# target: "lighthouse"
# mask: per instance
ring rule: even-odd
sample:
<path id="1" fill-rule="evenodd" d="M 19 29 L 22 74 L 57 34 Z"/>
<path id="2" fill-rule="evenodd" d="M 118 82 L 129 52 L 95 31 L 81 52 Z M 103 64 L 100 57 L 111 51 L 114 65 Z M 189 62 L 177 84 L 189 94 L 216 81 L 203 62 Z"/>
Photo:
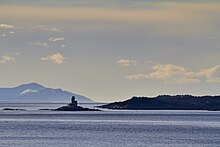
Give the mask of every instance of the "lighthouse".
<path id="1" fill-rule="evenodd" d="M 72 96 L 71 101 L 71 103 L 69 103 L 69 107 L 74 108 L 78 107 L 77 106 L 77 101 L 75 100 L 75 96 Z"/>

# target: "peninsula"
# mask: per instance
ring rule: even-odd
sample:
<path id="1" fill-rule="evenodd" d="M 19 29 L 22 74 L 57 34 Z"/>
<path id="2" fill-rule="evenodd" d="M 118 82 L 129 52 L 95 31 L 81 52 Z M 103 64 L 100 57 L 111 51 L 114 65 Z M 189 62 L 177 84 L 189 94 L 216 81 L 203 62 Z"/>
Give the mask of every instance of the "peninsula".
<path id="1" fill-rule="evenodd" d="M 100 108 L 117 109 L 137 110 L 203 110 L 216 111 L 220 111 L 220 96 L 203 96 L 197 97 L 199 96 L 185 95 L 178 95 L 174 96 L 166 95 L 162 95 L 155 97 L 151 98 L 147 97 L 132 97 L 131 99 L 124 101 L 120 102 L 116 102 L 105 105 L 99 106 Z"/>

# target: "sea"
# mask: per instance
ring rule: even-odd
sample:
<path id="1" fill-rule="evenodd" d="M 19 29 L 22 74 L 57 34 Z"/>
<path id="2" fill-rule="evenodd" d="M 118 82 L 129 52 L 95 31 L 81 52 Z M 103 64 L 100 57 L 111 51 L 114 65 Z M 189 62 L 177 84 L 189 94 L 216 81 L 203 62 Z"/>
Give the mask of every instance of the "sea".
<path id="1" fill-rule="evenodd" d="M 166 111 L 156 110 L 158 111 L 148 110 L 144 111 L 128 110 L 109 110 L 103 109 L 102 111 L 72 112 L 57 112 L 49 110 L 38 110 L 41 109 L 53 109 L 65 105 L 61 103 L 13 103 L 0 103 L 0 147 L 152 147 L 220 147 L 220 112 L 216 111 L 192 111 L 180 110 L 176 111 L 172 110 Z M 79 104 L 82 106 L 92 108 L 99 104 Z M 27 109 L 25 110 L 16 111 L 10 110 L 2 110 L 5 108 Z"/>

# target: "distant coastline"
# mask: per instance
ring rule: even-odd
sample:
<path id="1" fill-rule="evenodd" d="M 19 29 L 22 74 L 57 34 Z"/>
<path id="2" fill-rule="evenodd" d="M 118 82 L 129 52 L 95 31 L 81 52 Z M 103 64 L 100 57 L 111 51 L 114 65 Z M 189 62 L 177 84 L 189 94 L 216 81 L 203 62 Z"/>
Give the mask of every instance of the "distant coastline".
<path id="1" fill-rule="evenodd" d="M 202 96 L 182 95 L 177 95 L 173 96 L 169 95 L 159 95 L 159 96 L 151 98 L 147 97 L 132 97 L 132 98 L 125 101 L 120 102 L 116 102 L 100 106 L 98 107 L 101 108 L 113 109 L 126 110 L 203 110 L 216 111 L 220 111 L 220 96 Z"/>

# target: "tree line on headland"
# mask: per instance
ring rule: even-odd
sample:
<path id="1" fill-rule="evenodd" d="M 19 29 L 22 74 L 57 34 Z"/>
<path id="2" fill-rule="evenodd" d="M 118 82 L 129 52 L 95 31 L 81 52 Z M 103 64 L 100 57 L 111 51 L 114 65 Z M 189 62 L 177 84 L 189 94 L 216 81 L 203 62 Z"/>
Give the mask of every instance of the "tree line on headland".
<path id="1" fill-rule="evenodd" d="M 105 105 L 100 106 L 100 108 L 117 109 L 137 110 L 202 110 L 219 111 L 220 109 L 220 96 L 202 96 L 182 95 L 177 95 L 173 96 L 169 95 L 159 95 L 159 96 L 151 98 L 147 97 L 132 97 L 132 98 L 125 101 L 120 102 L 116 102 Z"/>

